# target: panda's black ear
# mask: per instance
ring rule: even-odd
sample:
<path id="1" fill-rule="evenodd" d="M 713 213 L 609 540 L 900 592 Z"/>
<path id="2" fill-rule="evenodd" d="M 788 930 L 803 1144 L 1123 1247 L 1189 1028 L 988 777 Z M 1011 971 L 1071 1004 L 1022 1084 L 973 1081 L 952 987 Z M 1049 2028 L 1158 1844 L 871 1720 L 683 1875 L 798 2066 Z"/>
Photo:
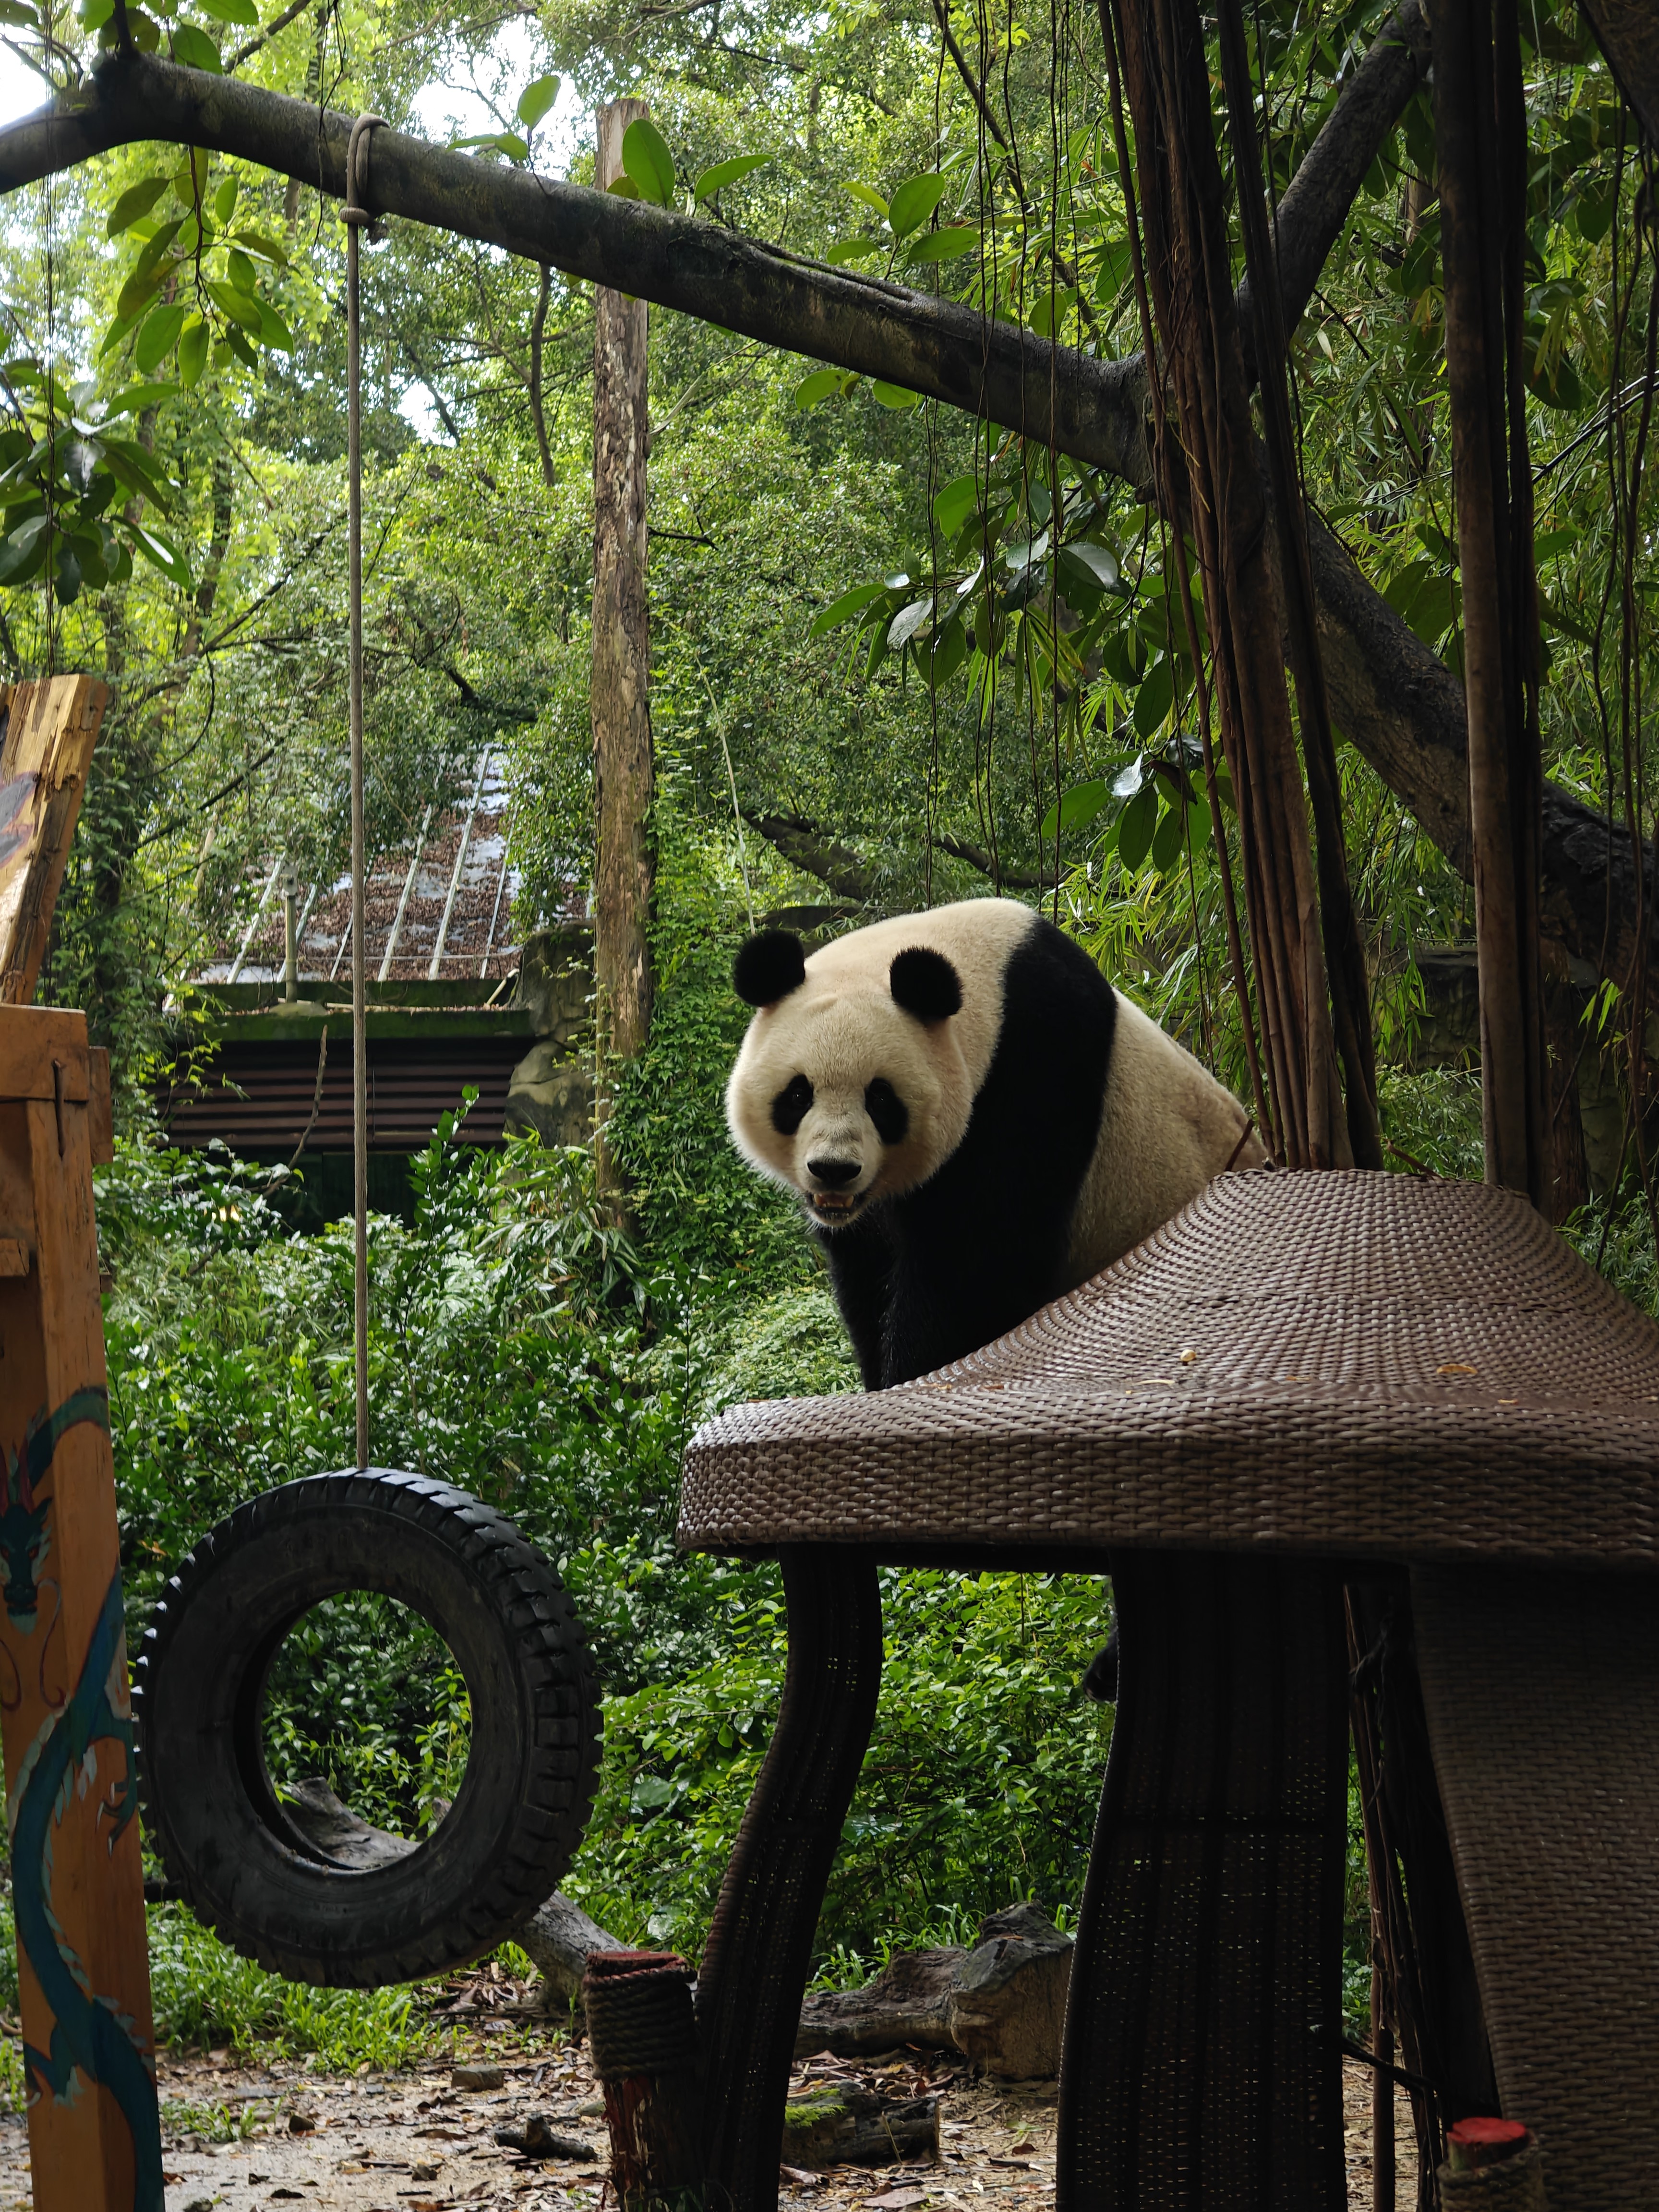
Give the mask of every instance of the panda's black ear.
<path id="1" fill-rule="evenodd" d="M 748 939 L 737 952 L 732 978 L 736 994 L 747 1003 L 758 1008 L 775 1005 L 802 984 L 805 979 L 805 957 L 800 939 L 791 932 L 776 929 L 760 932 Z"/>
<path id="2" fill-rule="evenodd" d="M 891 993 L 896 1004 L 926 1023 L 942 1021 L 959 1012 L 963 999 L 958 974 L 949 960 L 933 950 L 918 947 L 902 951 L 892 961 L 890 974 Z"/>

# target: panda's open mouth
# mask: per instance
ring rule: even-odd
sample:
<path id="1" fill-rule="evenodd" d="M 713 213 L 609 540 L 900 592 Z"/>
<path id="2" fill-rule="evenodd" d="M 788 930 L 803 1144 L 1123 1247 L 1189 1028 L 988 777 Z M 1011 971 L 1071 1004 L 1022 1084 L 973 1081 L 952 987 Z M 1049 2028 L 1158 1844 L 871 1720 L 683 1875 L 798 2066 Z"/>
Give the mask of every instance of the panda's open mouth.
<path id="1" fill-rule="evenodd" d="M 860 1209 L 862 1194 L 826 1191 L 808 1194 L 808 1203 L 815 1217 L 825 1222 L 845 1223 Z"/>

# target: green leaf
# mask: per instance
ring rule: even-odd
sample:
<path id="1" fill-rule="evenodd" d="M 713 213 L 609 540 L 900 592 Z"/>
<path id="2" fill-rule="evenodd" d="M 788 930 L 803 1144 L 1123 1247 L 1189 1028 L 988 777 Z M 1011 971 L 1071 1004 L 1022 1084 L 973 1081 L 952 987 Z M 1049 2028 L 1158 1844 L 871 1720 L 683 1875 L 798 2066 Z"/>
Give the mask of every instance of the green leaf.
<path id="1" fill-rule="evenodd" d="M 258 283 L 252 261 L 238 248 L 231 246 L 227 253 L 227 271 L 229 283 L 237 292 L 252 299 L 258 297 Z"/>
<path id="2" fill-rule="evenodd" d="M 930 687 L 935 693 L 943 688 L 966 659 L 969 647 L 965 626 L 957 614 L 953 614 L 937 634 L 924 662 L 924 670 Z"/>
<path id="3" fill-rule="evenodd" d="M 1173 702 L 1173 668 L 1167 658 L 1155 665 L 1143 682 L 1137 695 L 1133 718 L 1135 729 L 1143 738 L 1150 739 L 1167 718 Z"/>
<path id="4" fill-rule="evenodd" d="M 899 611 L 888 626 L 886 641 L 890 652 L 897 652 L 933 617 L 933 603 L 931 598 L 925 598 L 914 602 Z"/>
<path id="5" fill-rule="evenodd" d="M 1167 807 L 1158 821 L 1152 842 L 1151 857 L 1160 873 L 1168 873 L 1178 860 L 1186 842 L 1182 807 L 1177 804 Z"/>
<path id="6" fill-rule="evenodd" d="M 1151 848 L 1157 822 L 1158 803 L 1155 787 L 1149 782 L 1130 799 L 1118 822 L 1117 852 L 1125 868 L 1132 872 L 1139 870 Z"/>
<path id="7" fill-rule="evenodd" d="M 258 356 L 245 331 L 233 323 L 227 325 L 224 334 L 224 340 L 233 356 L 251 370 L 257 370 L 258 367 Z"/>
<path id="8" fill-rule="evenodd" d="M 945 190 L 945 179 L 936 172 L 920 173 L 906 179 L 895 191 L 887 212 L 894 236 L 902 238 L 921 228 L 932 216 Z"/>
<path id="9" fill-rule="evenodd" d="M 33 9 L 21 4 L 20 0 L 0 0 L 0 23 L 32 32 L 39 32 L 40 20 Z"/>
<path id="10" fill-rule="evenodd" d="M 279 243 L 258 232 L 241 230 L 236 235 L 236 244 L 248 252 L 278 266 L 286 266 L 288 260 L 287 250 Z"/>
<path id="11" fill-rule="evenodd" d="M 526 140 L 514 132 L 495 132 L 466 137 L 453 141 L 453 149 L 477 148 L 494 151 L 516 161 L 526 160 L 529 152 Z"/>
<path id="12" fill-rule="evenodd" d="M 259 15 L 252 0 L 199 0 L 199 4 L 205 14 L 226 24 L 252 27 L 258 27 Z"/>
<path id="13" fill-rule="evenodd" d="M 701 173 L 694 186 L 694 203 L 700 203 L 717 192 L 728 184 L 734 182 L 771 162 L 775 156 L 761 154 L 736 157 L 712 167 Z"/>
<path id="14" fill-rule="evenodd" d="M 1111 307 L 1132 277 L 1133 265 L 1127 238 L 1107 240 L 1099 250 L 1095 289 L 1097 301 L 1103 306 Z"/>
<path id="15" fill-rule="evenodd" d="M 173 395 L 178 387 L 171 382 L 139 383 L 123 389 L 107 402 L 105 410 L 106 419 L 112 420 L 125 414 L 138 413 Z"/>
<path id="16" fill-rule="evenodd" d="M 222 180 L 215 193 L 213 204 L 215 217 L 222 227 L 229 223 L 236 206 L 240 188 L 240 179 L 233 174 Z"/>
<path id="17" fill-rule="evenodd" d="M 83 0 L 77 12 L 78 19 L 84 28 L 90 33 L 98 31 L 112 17 L 113 11 L 113 0 Z"/>
<path id="18" fill-rule="evenodd" d="M 554 106 L 561 87 L 562 79 L 556 74 L 547 74 L 533 79 L 520 94 L 516 107 L 516 114 L 527 131 L 532 131 Z"/>
<path id="19" fill-rule="evenodd" d="M 120 235 L 149 213 L 168 188 L 168 179 L 164 176 L 152 176 L 130 187 L 120 194 L 111 210 L 106 222 L 106 235 L 112 239 Z"/>
<path id="20" fill-rule="evenodd" d="M 293 354 L 294 342 L 290 331 L 283 318 L 268 302 L 262 300 L 257 302 L 260 320 L 259 328 L 262 343 L 269 349 Z"/>
<path id="21" fill-rule="evenodd" d="M 179 64 L 204 72 L 222 74 L 222 65 L 218 48 L 207 33 L 196 26 L 186 23 L 175 26 L 172 33 L 173 58 Z"/>
<path id="22" fill-rule="evenodd" d="M 962 225 L 945 228 L 914 239 L 905 250 L 904 261 L 912 265 L 944 262 L 977 250 L 981 237 L 977 226 Z"/>
<path id="23" fill-rule="evenodd" d="M 109 326 L 99 348 L 97 358 L 101 361 L 118 349 L 129 333 L 134 319 L 131 315 L 118 314 Z"/>
<path id="24" fill-rule="evenodd" d="M 981 488 L 975 476 L 966 475 L 953 480 L 937 495 L 933 502 L 933 514 L 940 532 L 948 538 L 953 538 L 971 514 L 977 510 Z"/>
<path id="25" fill-rule="evenodd" d="M 143 9 L 129 4 L 126 11 L 128 26 L 137 50 L 143 52 L 155 52 L 161 43 L 160 25 Z"/>
<path id="26" fill-rule="evenodd" d="M 866 583 L 852 587 L 820 611 L 813 619 L 809 628 L 809 635 L 815 637 L 823 635 L 842 625 L 884 595 L 884 586 L 876 583 Z"/>
<path id="27" fill-rule="evenodd" d="M 1206 800 L 1195 797 L 1188 801 L 1186 810 L 1188 841 L 1195 856 L 1210 841 L 1212 835 L 1212 824 L 1210 809 Z"/>
<path id="28" fill-rule="evenodd" d="M 222 281 L 209 280 L 205 286 L 210 296 L 231 322 L 256 333 L 262 328 L 258 304 Z"/>
<path id="29" fill-rule="evenodd" d="M 145 266 L 141 263 L 128 277 L 118 297 L 118 313 L 130 325 L 137 319 L 161 286 L 166 272 L 160 265 Z"/>
<path id="30" fill-rule="evenodd" d="M 43 564 L 46 550 L 46 535 L 49 527 L 49 518 L 45 514 L 24 522 L 0 544 L 0 585 L 13 586 L 26 580 Z"/>
<path id="31" fill-rule="evenodd" d="M 608 194 L 636 202 L 641 198 L 641 194 L 632 179 L 625 174 L 614 179 L 607 188 Z"/>
<path id="32" fill-rule="evenodd" d="M 199 380 L 206 362 L 210 333 L 208 325 L 199 316 L 192 319 L 183 331 L 179 341 L 179 362 L 180 380 L 185 389 L 193 389 Z"/>
<path id="33" fill-rule="evenodd" d="M 141 374 L 149 375 L 173 348 L 185 319 L 184 306 L 175 303 L 153 307 L 140 330 L 135 351 L 135 362 Z"/>
<path id="34" fill-rule="evenodd" d="M 1112 799 L 1112 787 L 1105 780 L 1095 779 L 1079 785 L 1067 791 L 1057 808 L 1051 808 L 1040 828 L 1042 840 L 1052 842 L 1055 836 L 1087 828 Z"/>
<path id="35" fill-rule="evenodd" d="M 842 187 L 884 220 L 889 216 L 889 203 L 870 186 L 860 182 L 847 180 Z"/>
<path id="36" fill-rule="evenodd" d="M 667 145 L 648 118 L 641 118 L 629 126 L 623 137 L 622 154 L 623 170 L 635 184 L 641 198 L 665 208 L 672 204 L 675 185 L 673 161 Z"/>
<path id="37" fill-rule="evenodd" d="M 848 240 L 839 241 L 829 249 L 825 258 L 829 266 L 836 267 L 878 256 L 882 249 L 876 240 L 862 235 Z"/>
<path id="38" fill-rule="evenodd" d="M 1061 576 L 1066 576 L 1069 570 L 1075 578 L 1078 571 L 1084 571 L 1084 580 L 1097 591 L 1103 592 L 1116 590 L 1121 573 L 1116 560 L 1108 550 L 1088 541 L 1076 541 L 1061 548 L 1059 558 Z"/>
<path id="39" fill-rule="evenodd" d="M 168 538 L 142 526 L 134 526 L 131 533 L 135 547 L 149 561 L 183 590 L 190 588 L 191 576 L 187 562 Z"/>
<path id="40" fill-rule="evenodd" d="M 793 402 L 798 410 L 805 411 L 842 389 L 843 371 L 825 368 L 811 373 L 796 386 Z"/>
<path id="41" fill-rule="evenodd" d="M 921 395 L 882 380 L 872 380 L 872 395 L 882 406 L 893 411 L 908 411 L 921 404 Z"/>

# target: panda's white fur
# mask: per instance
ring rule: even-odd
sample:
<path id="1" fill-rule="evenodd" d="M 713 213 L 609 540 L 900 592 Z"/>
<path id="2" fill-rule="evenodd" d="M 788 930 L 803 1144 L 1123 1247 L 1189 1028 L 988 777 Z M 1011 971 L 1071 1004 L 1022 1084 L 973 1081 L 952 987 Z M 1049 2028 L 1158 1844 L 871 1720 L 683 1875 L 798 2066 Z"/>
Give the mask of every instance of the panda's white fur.
<path id="1" fill-rule="evenodd" d="M 780 994 L 758 1006 L 727 1085 L 727 1121 L 737 1148 L 757 1170 L 798 1194 L 819 1233 L 867 1383 L 893 1382 L 972 1347 L 1122 1256 L 1225 1169 L 1258 1166 L 1265 1154 L 1239 1102 L 1124 996 L 1112 992 L 1079 950 L 1027 906 L 988 897 L 879 923 L 833 941 L 805 960 L 786 938 L 793 970 L 745 995 Z M 948 962 L 960 989 L 960 1008 L 939 1018 L 921 1018 L 896 999 L 896 957 L 920 948 Z M 878 1078 L 903 1103 L 903 1133 L 884 1140 L 866 1098 Z M 792 1129 L 780 1095 L 804 1077 L 811 1101 Z M 1072 1164 L 1048 1172 L 1046 1151 Z"/>
<path id="2" fill-rule="evenodd" d="M 1198 1061 L 1120 991 L 1099 1141 L 1083 1183 L 1071 1230 L 1071 1288 L 1117 1260 L 1180 1211 L 1219 1172 L 1260 1167 L 1267 1156 L 1243 1108 Z"/>

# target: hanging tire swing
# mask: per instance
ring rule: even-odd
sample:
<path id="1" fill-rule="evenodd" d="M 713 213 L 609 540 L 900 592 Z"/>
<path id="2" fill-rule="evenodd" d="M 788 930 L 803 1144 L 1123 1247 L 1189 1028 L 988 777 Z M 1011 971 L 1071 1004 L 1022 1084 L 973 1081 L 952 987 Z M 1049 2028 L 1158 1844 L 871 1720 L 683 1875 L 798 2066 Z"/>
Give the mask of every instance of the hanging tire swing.
<path id="1" fill-rule="evenodd" d="M 380 118 L 363 115 L 352 128 L 346 162 L 350 766 L 356 1265 L 354 1307 L 356 1469 L 292 1482 L 246 1503 L 198 1543 L 164 1589 L 134 1667 L 134 1711 L 145 1832 L 174 1890 L 228 1945 L 282 1975 L 326 1986 L 373 1986 L 437 1972 L 477 1956 L 514 1932 L 557 1887 L 580 1844 L 594 1794 L 600 1733 L 597 1690 L 583 1633 L 553 1569 L 502 1515 L 450 1485 L 369 1466 L 367 1310 L 367 1077 L 363 793 L 359 231 L 372 220 L 362 201 L 369 133 Z M 409 1606 L 447 1643 L 467 1687 L 472 1734 L 465 1772 L 453 1806 L 422 1842 L 395 1836 L 363 1822 L 316 1783 L 283 1794 L 264 1755 L 264 1718 L 272 1667 L 290 1629 L 323 1600 L 363 1589 Z"/>

